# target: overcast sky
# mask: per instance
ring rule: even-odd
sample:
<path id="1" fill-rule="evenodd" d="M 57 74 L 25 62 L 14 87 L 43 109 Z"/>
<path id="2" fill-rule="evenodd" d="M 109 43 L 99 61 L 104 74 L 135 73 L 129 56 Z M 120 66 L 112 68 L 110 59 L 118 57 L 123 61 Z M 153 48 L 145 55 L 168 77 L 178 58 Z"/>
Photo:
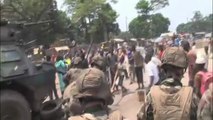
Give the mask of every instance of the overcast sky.
<path id="1" fill-rule="evenodd" d="M 201 11 L 201 12 L 204 16 L 208 15 L 212 13 L 212 2 L 213 0 L 169 0 L 169 6 L 166 7 L 158 11 L 156 11 L 161 13 L 166 17 L 168 17 L 171 23 L 169 29 L 169 30 L 175 32 L 177 26 L 181 23 L 185 23 L 193 17 L 194 11 Z M 126 31 L 126 23 L 128 24 L 129 22 L 137 16 L 137 12 L 135 9 L 136 3 L 140 0 L 118 0 L 118 3 L 112 5 L 119 15 L 118 19 L 117 17 L 117 21 L 119 24 L 120 28 L 122 31 Z M 58 4 L 58 8 L 60 9 L 62 8 L 63 0 L 57 0 Z M 126 21 L 127 19 L 127 23 Z"/>

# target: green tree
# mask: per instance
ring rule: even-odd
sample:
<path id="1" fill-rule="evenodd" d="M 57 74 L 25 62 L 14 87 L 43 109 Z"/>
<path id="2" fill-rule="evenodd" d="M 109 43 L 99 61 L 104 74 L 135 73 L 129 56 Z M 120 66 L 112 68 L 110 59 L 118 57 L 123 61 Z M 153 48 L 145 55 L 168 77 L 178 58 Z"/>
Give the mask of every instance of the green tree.
<path id="1" fill-rule="evenodd" d="M 150 3 L 153 10 L 155 11 L 165 7 L 169 5 L 169 1 L 167 0 L 150 0 Z"/>
<path id="2" fill-rule="evenodd" d="M 118 32 L 118 24 L 113 22 L 117 21 L 116 20 L 116 19 L 118 16 L 116 12 L 116 11 L 113 10 L 110 4 L 106 3 L 108 4 L 105 4 L 103 5 L 101 10 L 98 13 L 98 17 L 99 17 L 98 19 L 100 24 L 99 29 L 100 30 L 104 33 L 103 40 L 109 40 L 109 33 L 114 33 Z"/>
<path id="3" fill-rule="evenodd" d="M 208 16 L 203 17 L 203 15 L 198 11 L 196 12 L 195 12 L 193 17 L 190 22 L 183 24 L 182 22 L 181 24 L 177 26 L 176 30 L 178 33 L 185 32 L 189 33 L 200 32 L 212 32 L 212 14 L 211 14 Z"/>
<path id="4" fill-rule="evenodd" d="M 157 14 L 150 15 L 151 19 L 151 21 L 145 21 L 145 17 L 144 19 L 143 16 L 140 16 L 132 20 L 134 21 L 130 22 L 129 27 L 130 32 L 135 36 L 133 37 L 140 38 L 151 38 L 159 36 L 161 33 L 168 32 L 168 28 L 170 24 L 170 23 L 169 19 L 164 17 L 162 14 L 159 13 Z"/>
<path id="5" fill-rule="evenodd" d="M 136 5 L 136 9 L 140 15 L 144 15 L 145 16 L 149 15 L 150 11 L 154 10 L 153 9 L 151 6 L 151 4 L 146 0 L 140 0 Z"/>
<path id="6" fill-rule="evenodd" d="M 197 21 L 201 21 L 203 18 L 203 16 L 200 11 L 196 11 L 195 10 L 194 15 L 192 19 L 192 21 L 195 21 L 193 22 Z"/>
<path id="7" fill-rule="evenodd" d="M 150 30 L 149 36 L 150 38 L 155 37 L 157 37 L 161 35 L 161 33 L 169 32 L 168 31 L 168 30 L 170 23 L 169 19 L 164 17 L 162 14 L 159 13 L 151 15 L 151 20 L 149 24 L 150 26 L 149 30 Z"/>
<path id="8" fill-rule="evenodd" d="M 168 5 L 168 0 L 150 0 L 152 1 L 145 0 L 141 0 L 137 3 L 136 8 L 139 14 L 139 16 L 132 20 L 129 25 L 129 29 L 132 34 L 137 38 L 141 37 L 146 38 L 150 38 L 159 36 L 162 32 L 167 32 L 169 27 L 170 23 L 169 19 L 164 17 L 162 14 L 151 14 L 151 12 L 153 12 Z"/>
<path id="9" fill-rule="evenodd" d="M 203 31 L 212 32 L 213 30 L 213 23 L 212 22 L 213 18 L 213 14 L 211 14 L 203 18 L 204 24 L 205 22 L 204 26 L 205 30 Z"/>
<path id="10" fill-rule="evenodd" d="M 109 40 L 110 34 L 110 33 L 114 33 L 119 32 L 118 24 L 115 22 L 117 17 L 118 17 L 117 12 L 113 10 L 111 6 L 107 1 L 108 0 L 66 0 L 65 3 L 66 4 L 68 5 L 68 12 L 72 12 L 72 22 L 76 24 L 76 26 L 79 30 L 78 34 L 80 34 L 84 37 L 78 38 L 76 36 L 76 40 L 78 40 L 80 39 L 86 42 L 88 42 L 92 40 L 93 38 L 96 42 L 100 42 L 104 40 Z M 115 0 L 111 2 L 116 2 Z"/>
<path id="11" fill-rule="evenodd" d="M 185 30 L 185 25 L 186 24 L 182 23 L 178 25 L 176 29 L 177 32 L 180 33 L 187 30 Z"/>
<path id="12" fill-rule="evenodd" d="M 140 38 L 148 38 L 149 36 L 149 25 L 147 21 L 146 22 L 142 16 L 140 18 L 138 15 L 138 17 L 132 20 L 129 25 L 129 29 L 130 33 L 131 33 L 135 36 L 133 37 Z"/>
<path id="13" fill-rule="evenodd" d="M 71 39 L 75 38 L 74 37 L 72 31 L 70 30 L 71 28 L 71 21 L 69 17 L 67 16 L 66 12 L 59 10 L 58 12 L 57 10 L 56 16 L 54 20 L 55 20 L 55 24 L 54 27 L 56 35 L 56 38 L 59 39 L 66 37 L 67 37 Z"/>
<path id="14" fill-rule="evenodd" d="M 136 4 L 136 8 L 139 14 L 146 15 L 148 15 L 151 11 L 155 11 L 165 7 L 168 5 L 169 5 L 169 1 L 167 0 L 148 0 L 150 1 L 146 0 L 141 0 Z"/>

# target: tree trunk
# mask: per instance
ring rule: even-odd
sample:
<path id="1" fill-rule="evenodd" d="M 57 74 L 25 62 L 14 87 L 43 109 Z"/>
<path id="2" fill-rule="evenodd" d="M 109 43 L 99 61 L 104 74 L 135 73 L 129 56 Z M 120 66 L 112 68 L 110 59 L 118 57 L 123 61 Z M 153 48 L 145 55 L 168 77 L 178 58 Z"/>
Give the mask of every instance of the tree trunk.
<path id="1" fill-rule="evenodd" d="M 108 33 L 107 29 L 106 24 L 103 24 L 103 28 L 104 36 L 104 41 L 108 41 Z"/>

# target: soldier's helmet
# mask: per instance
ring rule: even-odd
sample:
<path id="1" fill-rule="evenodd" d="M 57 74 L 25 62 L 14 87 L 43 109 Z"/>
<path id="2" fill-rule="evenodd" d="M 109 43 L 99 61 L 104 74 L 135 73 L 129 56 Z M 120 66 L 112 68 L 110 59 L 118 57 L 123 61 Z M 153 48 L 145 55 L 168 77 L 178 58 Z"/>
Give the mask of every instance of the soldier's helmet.
<path id="1" fill-rule="evenodd" d="M 96 66 L 100 68 L 100 69 L 104 69 L 105 65 L 105 63 L 104 58 L 98 55 L 97 55 L 93 57 L 91 61 L 91 65 L 94 66 Z"/>
<path id="2" fill-rule="evenodd" d="M 109 105 L 113 103 L 113 97 L 110 91 L 110 87 L 107 81 L 106 80 L 105 74 L 100 70 L 95 68 L 85 69 L 85 75 L 83 75 L 84 73 L 81 75 L 80 76 L 78 81 L 77 79 L 77 86 L 80 91 L 80 95 L 79 93 L 76 97 L 91 97 L 96 99 L 103 100 L 106 105 Z M 84 79 L 81 79 L 82 78 Z"/>
<path id="3" fill-rule="evenodd" d="M 167 65 L 170 65 L 176 67 L 183 68 L 183 69 L 187 68 L 188 64 L 187 55 L 185 51 L 179 47 L 170 47 L 166 49 L 163 54 L 162 59 L 162 66 L 160 67 L 163 67 Z"/>

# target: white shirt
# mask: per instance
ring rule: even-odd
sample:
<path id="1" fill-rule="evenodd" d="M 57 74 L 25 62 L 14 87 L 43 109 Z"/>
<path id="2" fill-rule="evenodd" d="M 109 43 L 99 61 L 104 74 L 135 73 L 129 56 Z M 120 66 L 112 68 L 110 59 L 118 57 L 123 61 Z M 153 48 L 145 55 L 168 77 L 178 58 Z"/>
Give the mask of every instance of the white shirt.
<path id="1" fill-rule="evenodd" d="M 161 66 L 162 62 L 155 56 L 154 55 L 151 59 L 152 62 L 158 66 Z"/>
<path id="2" fill-rule="evenodd" d="M 154 76 L 154 79 L 153 84 L 156 84 L 158 82 L 159 78 L 159 71 L 157 65 L 151 61 L 146 65 L 147 69 L 146 67 L 146 73 L 147 73 L 149 77 Z"/>
<path id="3" fill-rule="evenodd" d="M 192 47 L 192 50 L 196 50 L 196 46 L 194 44 Z"/>

